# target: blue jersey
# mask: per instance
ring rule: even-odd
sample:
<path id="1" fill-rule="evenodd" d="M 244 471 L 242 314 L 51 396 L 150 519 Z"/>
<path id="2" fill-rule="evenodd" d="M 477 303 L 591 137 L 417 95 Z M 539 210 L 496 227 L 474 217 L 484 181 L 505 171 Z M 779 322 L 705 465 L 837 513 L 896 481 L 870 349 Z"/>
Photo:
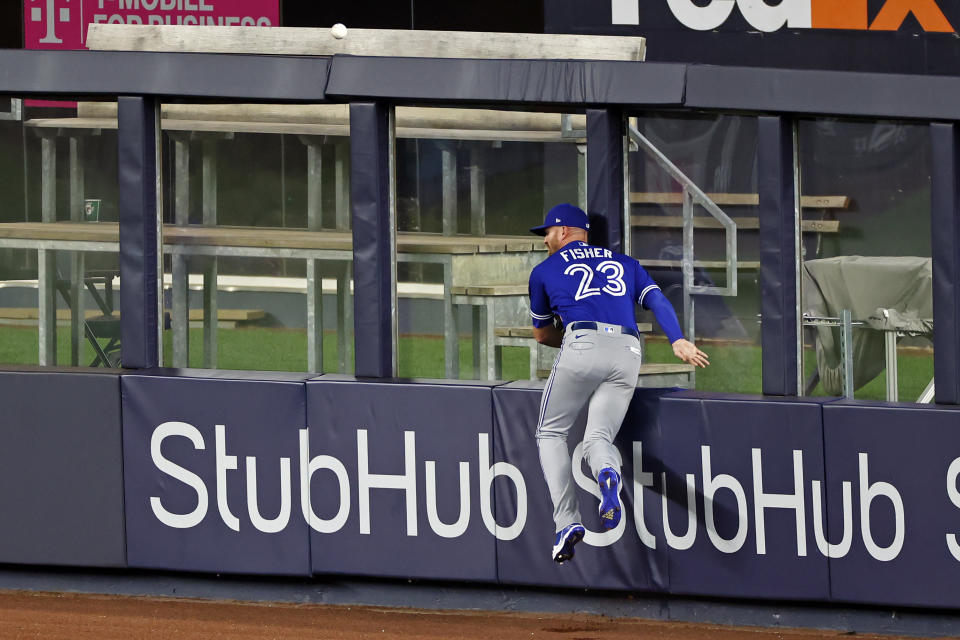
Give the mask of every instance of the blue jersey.
<path id="1" fill-rule="evenodd" d="M 550 256 L 532 270 L 529 282 L 530 307 L 534 326 L 539 328 L 550 324 L 554 315 L 559 316 L 565 326 L 576 321 L 594 321 L 636 328 L 635 304 L 643 305 L 646 295 L 660 288 L 634 258 L 603 248 L 589 245 L 581 241 L 573 241 Z"/>

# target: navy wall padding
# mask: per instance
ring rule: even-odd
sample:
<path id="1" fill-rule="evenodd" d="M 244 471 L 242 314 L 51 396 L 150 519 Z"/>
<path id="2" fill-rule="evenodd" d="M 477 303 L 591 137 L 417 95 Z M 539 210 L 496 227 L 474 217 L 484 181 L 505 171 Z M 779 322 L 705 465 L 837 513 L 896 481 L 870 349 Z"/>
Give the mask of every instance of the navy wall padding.
<path id="1" fill-rule="evenodd" d="M 799 331 L 796 315 L 797 301 L 796 272 L 795 193 L 793 169 L 793 140 L 791 122 L 786 118 L 762 116 L 758 119 L 758 184 L 759 196 L 762 380 L 763 394 L 795 396 L 798 392 L 798 372 L 797 343 Z"/>
<path id="2" fill-rule="evenodd" d="M 124 480 L 129 566 L 141 568 L 247 574 L 309 575 L 310 557 L 308 526 L 301 509 L 299 449 L 300 430 L 306 429 L 305 376 L 288 375 L 286 380 L 252 380 L 175 376 L 159 370 L 158 375 L 127 375 L 122 378 Z M 217 424 L 223 426 L 223 455 L 236 457 L 232 466 L 228 457 L 223 465 L 225 511 L 221 511 L 218 484 Z M 161 509 L 180 516 L 197 512 L 197 519 L 173 525 L 160 520 Z M 187 436 L 174 433 L 161 440 L 161 424 L 184 423 L 178 427 Z M 254 525 L 251 510 L 265 520 L 279 519 L 276 525 Z M 156 454 L 182 469 L 161 471 Z M 247 487 L 251 480 L 255 480 L 256 502 Z M 285 464 L 289 464 L 289 478 L 281 479 Z M 237 531 L 227 524 L 236 518 Z M 202 490 L 206 493 L 205 501 L 197 497 Z M 206 503 L 205 514 L 197 508 Z"/>
<path id="3" fill-rule="evenodd" d="M 393 375 L 393 342 L 395 333 L 392 323 L 392 284 L 391 279 L 392 245 L 390 199 L 390 185 L 393 178 L 390 171 L 389 147 L 390 107 L 384 103 L 355 103 L 350 105 L 351 201 L 353 219 L 355 371 L 358 376 L 389 377 Z"/>
<path id="4" fill-rule="evenodd" d="M 668 480 L 669 516 L 672 531 L 681 536 L 687 531 L 687 492 L 684 479 L 688 473 L 695 476 L 697 501 L 697 533 L 689 549 L 670 548 L 670 593 L 785 599 L 827 599 L 829 595 L 828 561 L 817 552 L 812 525 L 809 491 L 811 481 L 824 481 L 821 405 L 833 399 L 787 399 L 695 393 L 682 393 L 661 399 L 660 421 L 663 432 L 662 454 Z M 764 494 L 796 494 L 794 451 L 802 451 L 802 489 L 804 493 L 804 532 L 798 537 L 796 510 L 766 507 L 763 511 L 765 548 L 758 546 L 754 475 L 754 449 L 760 450 L 759 470 Z M 739 506 L 733 490 L 724 487 L 712 490 L 721 473 L 732 478 L 745 500 Z M 732 544 L 710 539 L 704 507 L 708 498 L 713 505 L 715 534 Z M 711 491 L 705 481 L 705 461 L 709 461 Z M 801 550 L 798 540 L 802 540 L 806 550 Z M 745 535 L 739 543 L 738 531 Z"/>
<path id="5" fill-rule="evenodd" d="M 824 421 L 830 532 L 828 541 L 837 545 L 843 538 L 842 483 L 850 483 L 852 502 L 850 513 L 852 527 L 849 551 L 841 557 L 830 559 L 832 599 L 839 601 L 916 606 L 958 607 L 960 600 L 956 587 L 960 579 L 960 557 L 953 557 L 948 547 L 947 535 L 960 536 L 960 505 L 951 501 L 948 491 L 948 469 L 960 456 L 960 411 L 953 407 L 925 407 L 921 405 L 868 403 L 856 401 L 845 401 L 824 405 Z M 904 522 L 902 549 L 889 550 L 890 558 L 878 559 L 868 551 L 863 533 L 862 512 L 867 487 L 860 482 L 861 463 L 865 454 L 867 484 L 876 494 L 877 482 L 892 485 L 903 504 Z M 895 538 L 893 501 L 878 495 L 868 508 L 870 536 L 878 548 L 890 547 Z"/>
<path id="6" fill-rule="evenodd" d="M 552 504 L 541 470 L 535 436 L 542 391 L 517 382 L 494 389 L 496 458 L 516 467 L 525 480 L 526 523 L 519 535 L 511 539 L 499 539 L 497 545 L 498 572 L 501 583 L 607 589 L 662 591 L 668 586 L 665 548 L 650 549 L 641 542 L 637 527 L 633 455 L 641 450 L 645 466 L 658 456 L 662 436 L 657 421 L 658 399 L 667 390 L 637 389 L 616 443 L 623 458 L 622 477 L 626 479 L 623 490 L 623 514 L 620 527 L 608 533 L 601 529 L 597 498 L 586 490 L 579 490 L 581 515 L 588 535 L 577 547 L 574 560 L 557 566 L 551 559 L 555 529 L 552 517 Z M 513 525 L 517 517 L 517 492 L 512 482 L 500 479 L 496 484 L 497 522 L 506 527 Z M 651 526 L 658 520 L 659 502 L 649 489 L 644 489 L 644 522 Z M 582 440 L 585 418 L 582 414 L 567 437 L 571 455 Z M 583 462 L 579 486 L 598 491 L 596 482 Z"/>
<path id="7" fill-rule="evenodd" d="M 155 99 L 139 97 L 119 97 L 118 102 L 118 203 L 119 213 L 120 279 L 127 284 L 120 289 L 121 329 L 121 364 L 127 368 L 150 368 L 158 365 L 158 248 L 157 225 L 158 199 L 157 132 L 159 125 L 158 105 Z"/>
<path id="8" fill-rule="evenodd" d="M 300 56 L 114 51 L 73 51 L 2 49 L 0 53 L 0 93 L 62 95 L 66 94 L 118 96 L 122 95 L 169 96 L 204 98 L 228 98 L 270 100 L 322 101 L 330 63 L 328 58 Z"/>
<path id="9" fill-rule="evenodd" d="M 757 68 L 732 66 L 690 65 L 687 70 L 684 106 L 690 108 L 721 109 L 804 114 L 826 114 L 888 118 L 954 119 L 957 111 L 951 106 L 960 100 L 960 78 L 946 75 L 940 76 Z"/>
<path id="10" fill-rule="evenodd" d="M 958 180 L 960 144 L 955 123 L 932 123 L 930 127 L 931 145 L 931 242 L 933 279 L 934 361 L 935 399 L 938 404 L 960 404 L 960 358 L 955 357 L 960 351 L 960 296 L 956 287 L 960 280 L 960 259 L 957 248 L 960 244 L 960 184 Z"/>
<path id="11" fill-rule="evenodd" d="M 588 212 L 591 217 L 591 226 L 595 225 L 598 217 L 604 222 L 595 229 L 591 228 L 589 240 L 591 244 L 606 247 L 618 252 L 622 252 L 624 229 L 624 152 L 625 118 L 621 111 L 614 109 L 588 109 L 586 114 L 587 124 L 587 152 Z"/>
<path id="12" fill-rule="evenodd" d="M 509 103 L 554 104 L 681 105 L 684 96 L 685 66 L 681 64 L 618 61 L 478 59 L 337 56 L 333 60 L 326 92 L 328 97 L 339 99 L 370 99 Z"/>
<path id="13" fill-rule="evenodd" d="M 126 565 L 120 415 L 119 376 L 114 374 L 57 373 L 39 372 L 25 373 L 1 372 L 0 377 L 0 402 L 4 417 L 0 426 L 3 445 L 0 449 L 0 508 L 5 525 L 0 528 L 0 563 L 99 567 L 122 567 Z"/>
<path id="14" fill-rule="evenodd" d="M 492 489 L 481 480 L 494 461 L 490 386 L 326 381 L 321 378 L 307 382 L 310 455 L 324 463 L 313 474 L 310 485 L 311 503 L 317 518 L 323 520 L 311 531 L 313 572 L 320 574 L 342 574 L 496 582 L 496 540 L 485 524 L 481 492 L 490 498 L 487 520 L 493 515 Z M 415 479 L 414 530 L 408 527 L 408 502 L 412 495 L 405 489 L 375 487 L 387 475 Z M 366 460 L 369 483 L 364 491 L 366 509 L 361 504 L 360 459 Z M 466 468 L 465 483 L 461 483 L 462 467 Z M 470 506 L 463 509 L 464 496 Z"/>

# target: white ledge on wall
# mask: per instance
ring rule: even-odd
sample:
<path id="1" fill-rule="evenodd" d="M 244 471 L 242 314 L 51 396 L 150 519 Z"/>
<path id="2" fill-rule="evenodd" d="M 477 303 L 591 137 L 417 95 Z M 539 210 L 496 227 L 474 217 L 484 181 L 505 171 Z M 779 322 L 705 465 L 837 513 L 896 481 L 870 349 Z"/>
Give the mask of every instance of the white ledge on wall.
<path id="1" fill-rule="evenodd" d="M 226 53 L 327 56 L 338 55 L 445 58 L 597 60 L 644 61 L 646 41 L 644 37 L 480 32 L 361 29 L 349 29 L 345 38 L 335 38 L 327 28 L 189 26 L 98 24 L 88 26 L 87 45 L 90 50 Z"/>

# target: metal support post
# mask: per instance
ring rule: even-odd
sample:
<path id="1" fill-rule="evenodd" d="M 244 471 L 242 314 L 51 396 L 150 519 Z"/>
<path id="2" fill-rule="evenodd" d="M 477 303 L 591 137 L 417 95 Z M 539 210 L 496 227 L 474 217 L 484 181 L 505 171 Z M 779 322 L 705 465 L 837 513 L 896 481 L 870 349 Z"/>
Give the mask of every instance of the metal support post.
<path id="1" fill-rule="evenodd" d="M 693 251 L 694 235 L 693 204 L 690 192 L 685 187 L 682 194 L 682 214 L 683 220 L 681 268 L 684 285 L 683 289 L 685 334 L 687 339 L 693 342 L 695 335 L 695 323 L 693 298 L 690 290 L 694 284 L 694 268 Z"/>
<path id="2" fill-rule="evenodd" d="M 189 367 L 189 272 L 188 257 L 183 254 L 173 254 L 171 258 L 172 263 L 171 286 L 171 325 L 173 337 L 173 366 L 179 368 Z M 190 189 L 189 162 L 190 153 L 189 134 L 173 134 L 175 163 L 174 190 L 174 221 L 176 226 L 187 226 L 189 222 L 189 193 Z"/>
<path id="3" fill-rule="evenodd" d="M 218 319 L 217 286 L 218 277 L 216 256 L 210 256 L 206 261 L 203 272 L 203 333 L 204 339 L 203 364 L 204 368 L 217 368 L 217 323 Z M 203 210 L 202 214 L 204 226 L 216 226 L 217 220 L 217 140 L 205 139 L 203 143 L 202 174 Z"/>
<path id="4" fill-rule="evenodd" d="M 587 157 L 587 145 L 583 144 L 577 144 L 577 170 L 578 180 L 577 185 L 578 201 L 578 205 L 583 211 L 587 211 L 588 204 Z"/>
<path id="5" fill-rule="evenodd" d="M 71 351 L 70 359 L 71 365 L 76 366 L 80 364 L 83 334 L 83 327 L 85 322 L 84 311 L 84 253 L 79 251 L 71 251 L 70 260 L 71 336 Z M 80 138 L 72 135 L 69 140 L 70 202 L 70 221 L 79 222 L 83 220 L 84 194 L 84 169 L 82 161 L 82 147 Z"/>
<path id="6" fill-rule="evenodd" d="M 351 296 L 351 287 L 353 267 L 353 262 L 344 262 L 337 272 L 337 294 L 336 292 L 338 325 L 337 336 L 337 347 L 339 372 L 344 373 L 349 372 L 349 359 L 348 354 L 350 329 L 353 325 L 353 313 L 354 307 Z"/>
<path id="7" fill-rule="evenodd" d="M 473 375 L 473 379 L 482 379 L 488 365 L 486 351 L 487 342 L 493 338 L 487 335 L 487 319 L 488 311 L 484 305 L 471 305 L 472 325 L 474 333 L 474 340 L 472 341 Z"/>
<path id="8" fill-rule="evenodd" d="M 485 171 L 484 160 L 485 156 L 484 149 L 478 142 L 470 148 L 471 162 L 469 169 L 470 181 L 471 213 L 471 235 L 482 236 L 486 234 L 485 227 Z"/>
<path id="9" fill-rule="evenodd" d="M 895 331 L 884 331 L 885 347 L 886 377 L 886 400 L 893 402 L 898 401 L 898 373 L 897 350 L 897 335 Z"/>
<path id="10" fill-rule="evenodd" d="M 338 141 L 335 146 L 335 204 L 336 230 L 345 231 L 351 229 L 350 222 L 351 218 L 350 211 L 350 149 L 348 141 Z"/>
<path id="11" fill-rule="evenodd" d="M 308 371 L 319 373 L 324 372 L 323 343 L 322 271 L 320 261 L 309 257 L 306 262 L 307 290 L 307 341 Z"/>
<path id="12" fill-rule="evenodd" d="M 450 379 L 459 378 L 459 330 L 456 311 L 452 298 L 452 268 L 444 268 L 444 277 L 443 299 L 444 307 L 444 333 L 445 377 Z"/>
<path id="13" fill-rule="evenodd" d="M 38 253 L 38 285 L 39 365 L 44 366 L 57 365 L 56 312 L 56 252 L 52 250 L 40 249 Z M 53 132 L 43 132 L 41 142 L 41 220 L 45 223 L 56 222 L 56 139 Z"/>
<path id="14" fill-rule="evenodd" d="M 300 140 L 307 148 L 307 228 L 312 231 L 322 230 L 323 225 L 322 220 L 322 153 L 321 138 L 317 136 L 300 136 Z"/>
<path id="15" fill-rule="evenodd" d="M 456 235 L 458 218 L 457 203 L 458 194 L 457 183 L 457 150 L 454 143 L 449 143 L 444 145 L 441 152 L 442 160 L 442 233 L 446 236 Z"/>
<path id="16" fill-rule="evenodd" d="M 843 375 L 843 393 L 845 398 L 852 399 L 854 395 L 853 362 L 852 317 L 850 309 L 845 309 L 841 311 L 841 343 Z"/>
<path id="17" fill-rule="evenodd" d="M 321 262 L 314 258 L 308 258 L 306 262 L 307 286 L 307 309 L 308 371 L 322 373 L 324 368 L 323 357 L 323 342 L 322 273 Z M 301 136 L 300 140 L 307 146 L 307 228 L 311 231 L 318 231 L 322 229 L 322 138 L 315 136 Z"/>

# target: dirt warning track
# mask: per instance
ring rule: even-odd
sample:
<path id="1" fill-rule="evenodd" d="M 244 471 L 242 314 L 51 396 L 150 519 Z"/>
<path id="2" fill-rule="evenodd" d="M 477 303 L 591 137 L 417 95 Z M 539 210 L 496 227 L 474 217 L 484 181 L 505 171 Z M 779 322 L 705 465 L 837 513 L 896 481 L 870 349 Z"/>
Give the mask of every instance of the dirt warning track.
<path id="1" fill-rule="evenodd" d="M 0 639 L 14 638 L 132 640 L 146 638 L 209 639 L 296 639 L 313 638 L 335 640 L 399 639 L 558 639 L 572 640 L 643 639 L 686 640 L 701 639 L 722 640 L 819 640 L 850 635 L 837 631 L 733 627 L 677 622 L 649 621 L 582 614 L 565 615 L 506 612 L 442 611 L 309 604 L 253 603 L 63 593 L 0 591 Z M 905 637 L 857 634 L 861 640 Z"/>

